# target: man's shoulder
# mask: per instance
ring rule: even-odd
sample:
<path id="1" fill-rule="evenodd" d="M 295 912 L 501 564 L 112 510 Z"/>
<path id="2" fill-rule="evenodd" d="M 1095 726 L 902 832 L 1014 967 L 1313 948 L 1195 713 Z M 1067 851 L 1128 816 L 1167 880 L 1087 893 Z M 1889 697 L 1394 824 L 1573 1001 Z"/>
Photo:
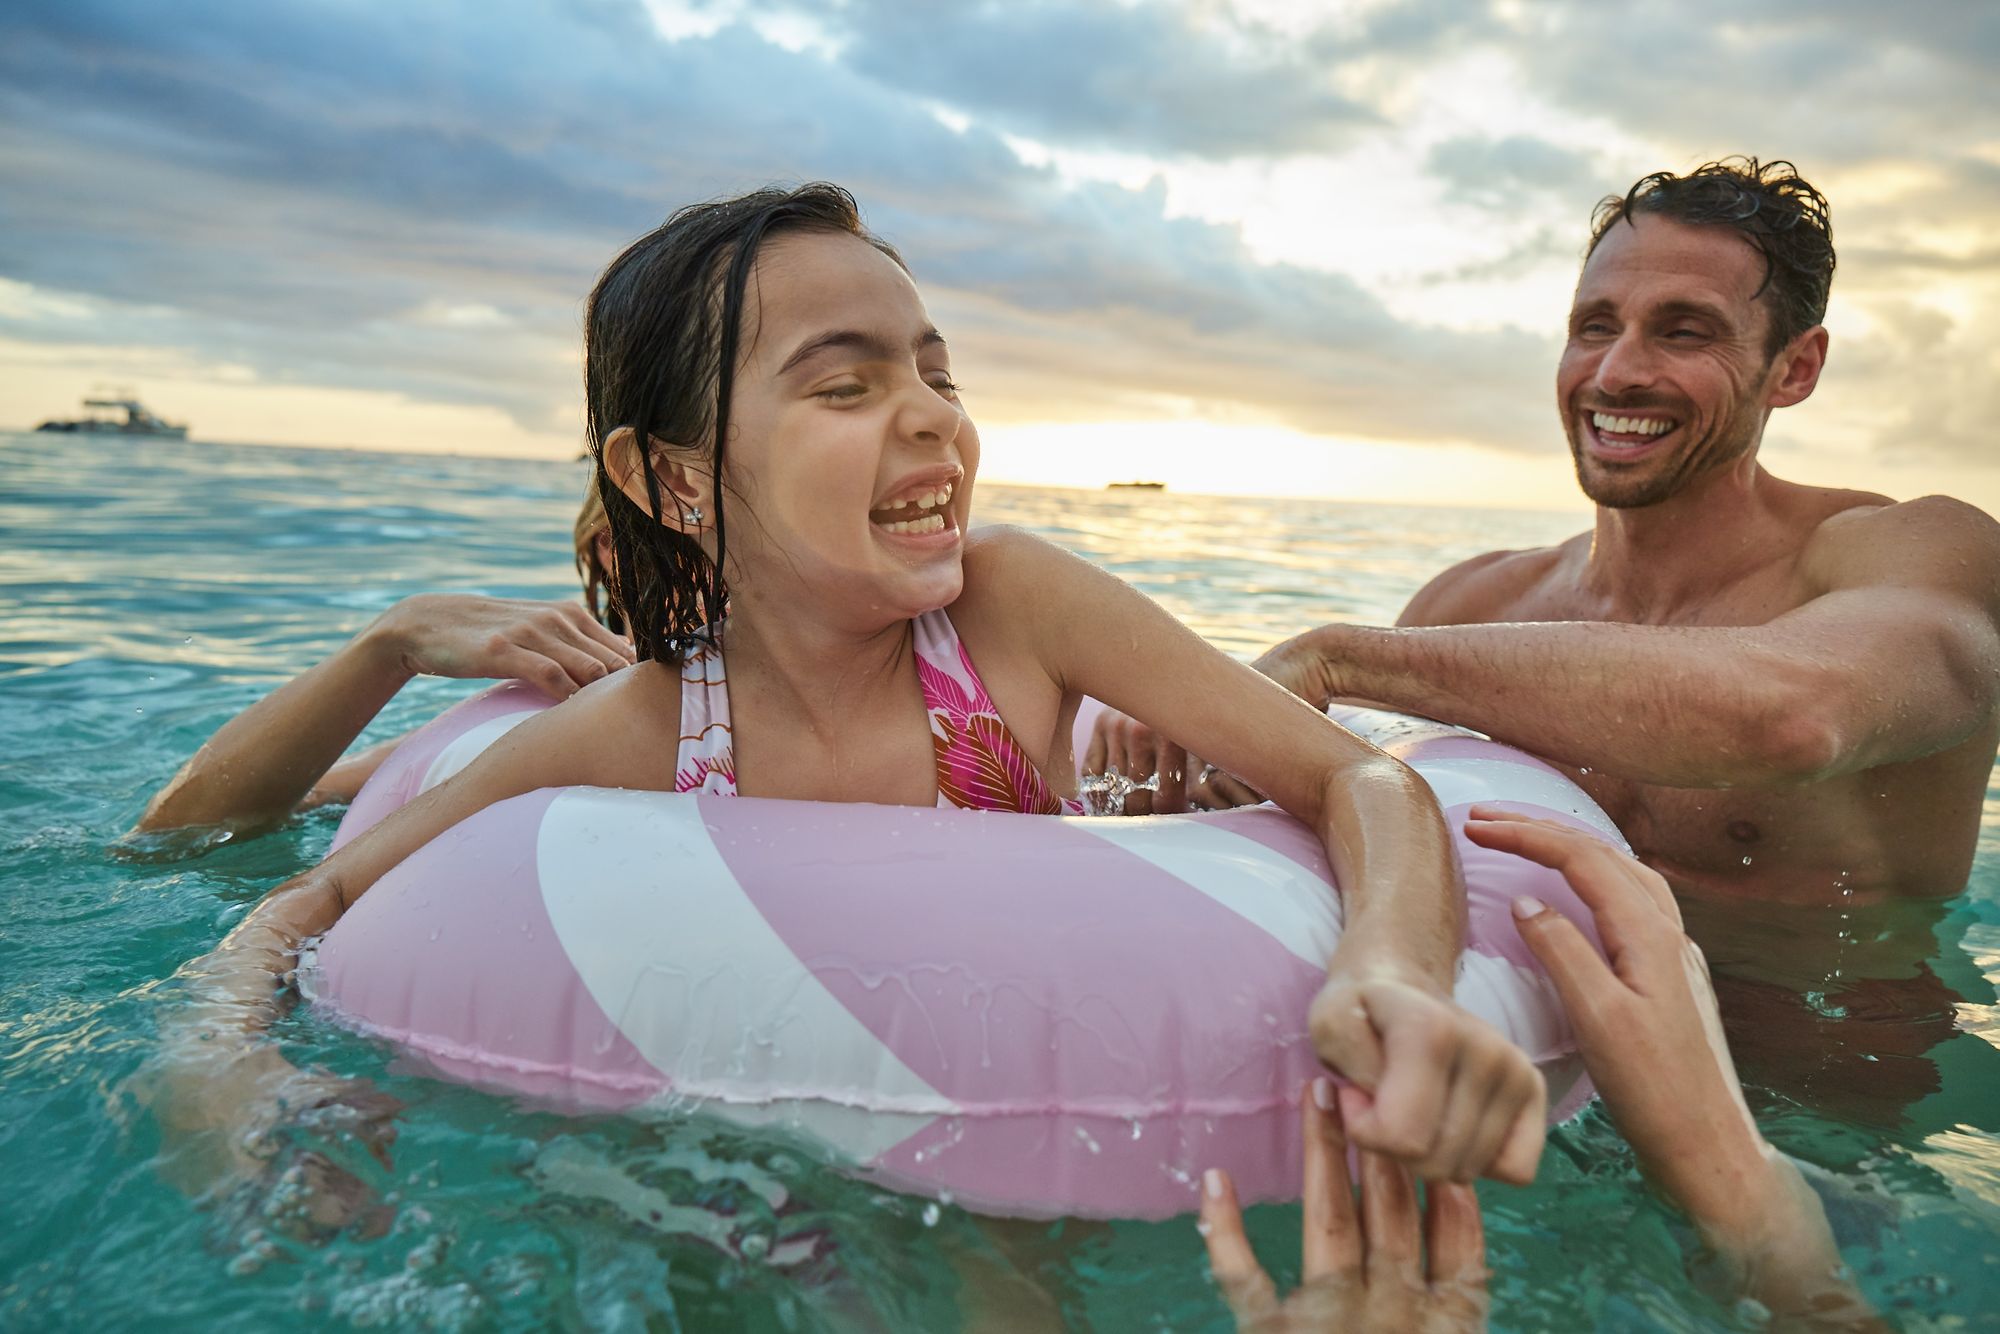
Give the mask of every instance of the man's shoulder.
<path id="1" fill-rule="evenodd" d="M 1567 565 L 1587 549 L 1588 533 L 1553 546 L 1487 552 L 1464 561 L 1437 575 L 1411 599 L 1398 622 L 1405 626 L 1428 626 L 1470 623 L 1517 618 L 1520 604 L 1534 591 L 1543 587 Z"/>
<path id="2" fill-rule="evenodd" d="M 1864 581 L 1959 586 L 1968 591 L 2000 596 L 2000 524 L 1978 507 L 1950 496 L 1932 495 L 1899 502 L 1888 497 L 1859 492 L 1831 492 L 1822 500 L 1825 507 L 1808 539 L 1803 555 L 1807 572 L 1832 586 Z"/>

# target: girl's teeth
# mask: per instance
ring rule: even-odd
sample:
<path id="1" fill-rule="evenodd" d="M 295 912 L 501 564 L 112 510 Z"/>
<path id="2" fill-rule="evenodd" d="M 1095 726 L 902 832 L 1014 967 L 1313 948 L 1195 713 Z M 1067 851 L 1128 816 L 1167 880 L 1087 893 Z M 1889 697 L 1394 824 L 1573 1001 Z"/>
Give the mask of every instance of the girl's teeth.
<path id="1" fill-rule="evenodd" d="M 946 526 L 945 517 L 940 514 L 929 514 L 915 520 L 901 521 L 881 525 L 887 532 L 901 534 L 928 534 L 942 532 Z"/>

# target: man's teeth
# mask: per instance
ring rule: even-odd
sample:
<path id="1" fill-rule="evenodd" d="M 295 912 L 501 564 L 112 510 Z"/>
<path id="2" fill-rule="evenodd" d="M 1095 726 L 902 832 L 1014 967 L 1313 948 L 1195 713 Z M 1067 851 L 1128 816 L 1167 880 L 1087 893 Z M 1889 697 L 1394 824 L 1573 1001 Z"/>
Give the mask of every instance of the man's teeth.
<path id="1" fill-rule="evenodd" d="M 1602 433 L 1648 436 L 1658 435 L 1672 428 L 1676 423 L 1670 419 L 1615 416 L 1599 412 L 1592 415 L 1592 422 L 1595 429 Z"/>
<path id="2" fill-rule="evenodd" d="M 880 525 L 889 533 L 927 534 L 942 532 L 946 526 L 945 515 L 932 513 L 914 520 L 893 522 Z"/>

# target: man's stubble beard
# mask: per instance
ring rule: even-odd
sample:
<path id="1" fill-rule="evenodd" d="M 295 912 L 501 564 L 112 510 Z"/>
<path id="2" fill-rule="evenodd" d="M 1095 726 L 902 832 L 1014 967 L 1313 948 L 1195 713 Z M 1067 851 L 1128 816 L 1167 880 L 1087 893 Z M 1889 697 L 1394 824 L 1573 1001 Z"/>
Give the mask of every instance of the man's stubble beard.
<path id="1" fill-rule="evenodd" d="M 1596 470 L 1586 456 L 1582 439 L 1583 428 L 1572 413 L 1565 426 L 1579 488 L 1596 506 L 1612 509 L 1637 509 L 1659 504 L 1681 493 L 1703 475 L 1730 466 L 1755 449 L 1760 435 L 1755 407 L 1747 398 L 1735 408 L 1714 439 L 1714 448 L 1704 448 L 1706 441 L 1696 440 L 1652 471 L 1630 477 L 1614 472 Z"/>

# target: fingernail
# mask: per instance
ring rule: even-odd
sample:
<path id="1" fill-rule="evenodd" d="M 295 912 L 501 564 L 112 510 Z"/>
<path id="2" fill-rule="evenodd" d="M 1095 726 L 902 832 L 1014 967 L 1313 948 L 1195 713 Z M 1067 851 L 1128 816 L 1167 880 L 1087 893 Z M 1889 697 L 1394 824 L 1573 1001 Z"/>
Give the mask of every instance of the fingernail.
<path id="1" fill-rule="evenodd" d="M 1320 1110 L 1329 1112 L 1333 1110 L 1335 1103 L 1333 1086 L 1330 1079 L 1324 1076 L 1314 1078 L 1312 1082 L 1311 1090 L 1314 1103 Z"/>
<path id="2" fill-rule="evenodd" d="M 1547 910 L 1547 905 L 1533 896 L 1519 896 L 1512 901 L 1512 912 L 1516 919 L 1524 921 L 1540 915 Z"/>
<path id="3" fill-rule="evenodd" d="M 1211 1199 L 1218 1200 L 1222 1198 L 1224 1188 L 1222 1175 L 1219 1170 L 1210 1168 L 1203 1172 L 1203 1185 L 1206 1196 Z"/>

